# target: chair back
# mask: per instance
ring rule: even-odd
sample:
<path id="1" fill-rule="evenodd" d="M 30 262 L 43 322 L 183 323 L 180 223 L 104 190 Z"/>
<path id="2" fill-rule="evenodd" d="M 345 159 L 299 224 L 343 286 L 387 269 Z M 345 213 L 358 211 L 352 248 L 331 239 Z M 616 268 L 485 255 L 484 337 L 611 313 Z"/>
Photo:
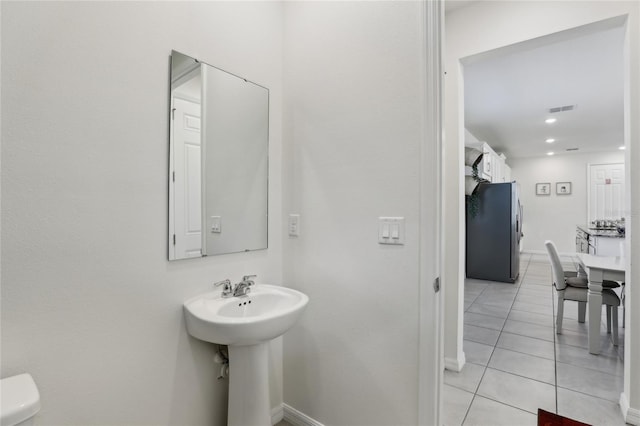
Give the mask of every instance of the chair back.
<path id="1" fill-rule="evenodd" d="M 563 269 L 555 245 L 552 241 L 548 240 L 544 242 L 549 258 L 552 268 L 552 279 L 555 286 L 557 290 L 564 290 L 566 286 Z"/>

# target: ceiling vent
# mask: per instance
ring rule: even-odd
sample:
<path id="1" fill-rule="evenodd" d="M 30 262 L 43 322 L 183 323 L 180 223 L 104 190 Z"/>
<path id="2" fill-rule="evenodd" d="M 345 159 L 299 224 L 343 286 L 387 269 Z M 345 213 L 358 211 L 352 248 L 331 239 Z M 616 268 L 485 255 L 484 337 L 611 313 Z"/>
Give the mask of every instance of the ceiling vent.
<path id="1" fill-rule="evenodd" d="M 580 149 L 576 147 L 574 148 L 567 148 L 566 151 L 576 151 Z"/>
<path id="2" fill-rule="evenodd" d="M 570 111 L 574 110 L 577 106 L 578 105 L 568 105 L 564 106 L 551 108 L 547 111 L 550 113 L 556 113 Z"/>

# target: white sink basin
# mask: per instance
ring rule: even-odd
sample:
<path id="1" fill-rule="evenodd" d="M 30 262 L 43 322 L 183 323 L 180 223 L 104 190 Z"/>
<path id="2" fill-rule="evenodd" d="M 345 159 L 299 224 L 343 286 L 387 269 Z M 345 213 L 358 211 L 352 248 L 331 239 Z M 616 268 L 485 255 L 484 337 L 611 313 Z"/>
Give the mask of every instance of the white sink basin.
<path id="1" fill-rule="evenodd" d="M 297 322 L 309 300 L 305 294 L 288 288 L 263 284 L 250 286 L 250 292 L 247 296 L 223 298 L 220 291 L 212 291 L 193 298 L 183 303 L 188 333 L 197 339 L 218 344 L 228 345 L 229 359 L 229 373 L 228 426 L 262 426 L 271 424 L 271 411 L 269 389 L 268 341 L 283 334 Z"/>
<path id="2" fill-rule="evenodd" d="M 212 291 L 193 298 L 184 302 L 184 308 L 187 330 L 192 336 L 201 340 L 218 344 L 239 346 L 246 345 L 253 345 L 271 340 L 283 334 L 296 323 L 308 302 L 308 296 L 298 291 L 288 288 L 264 284 L 256 284 L 251 287 L 251 291 L 247 296 L 222 298 L 219 291 Z"/>

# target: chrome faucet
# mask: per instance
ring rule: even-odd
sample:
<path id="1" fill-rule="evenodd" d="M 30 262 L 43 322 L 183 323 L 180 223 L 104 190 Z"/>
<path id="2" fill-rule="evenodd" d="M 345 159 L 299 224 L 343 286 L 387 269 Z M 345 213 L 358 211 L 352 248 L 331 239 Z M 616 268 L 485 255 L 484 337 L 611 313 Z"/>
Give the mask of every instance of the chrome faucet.
<path id="1" fill-rule="evenodd" d="M 217 287 L 222 285 L 223 289 L 221 295 L 224 298 L 232 297 L 237 297 L 246 296 L 250 291 L 250 287 L 256 283 L 251 279 L 256 278 L 256 275 L 245 275 L 239 283 L 232 285 L 230 279 L 222 280 L 213 284 Z"/>
<path id="2" fill-rule="evenodd" d="M 237 297 L 246 296 L 250 291 L 250 286 L 255 284 L 252 278 L 256 278 L 256 275 L 245 275 L 240 282 L 236 284 L 233 290 L 233 296 Z"/>

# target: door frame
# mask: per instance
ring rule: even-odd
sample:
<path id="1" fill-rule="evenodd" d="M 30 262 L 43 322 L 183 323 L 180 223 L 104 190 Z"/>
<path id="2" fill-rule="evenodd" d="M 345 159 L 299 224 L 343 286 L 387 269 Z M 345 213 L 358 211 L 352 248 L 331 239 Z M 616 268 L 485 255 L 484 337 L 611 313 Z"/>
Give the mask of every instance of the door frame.
<path id="1" fill-rule="evenodd" d="M 454 52 L 445 62 L 448 80 L 445 91 L 446 112 L 445 117 L 445 131 L 449 141 L 444 146 L 445 159 L 443 173 L 447 180 L 445 184 L 450 191 L 457 185 L 462 189 L 463 172 L 460 168 L 464 143 L 464 104 L 462 59 L 483 52 L 567 30 L 611 20 L 621 19 L 626 29 L 624 52 L 624 108 L 625 124 L 624 139 L 626 148 L 625 155 L 625 190 L 627 238 L 625 252 L 629 254 L 626 258 L 627 279 L 632 281 L 636 275 L 640 276 L 640 265 L 630 263 L 630 259 L 639 257 L 640 246 L 629 232 L 640 219 L 640 186 L 632 184 L 640 180 L 640 170 L 628 166 L 640 162 L 640 125 L 633 118 L 640 114 L 640 97 L 638 90 L 640 86 L 640 8 L 637 3 L 627 2 L 622 3 L 596 2 L 588 11 L 576 3 L 554 2 L 543 4 L 532 2 L 501 3 L 475 2 L 461 9 L 467 12 L 473 7 L 473 28 L 466 28 L 472 38 L 451 37 L 447 33 L 447 48 L 453 47 Z M 637 334 L 632 324 L 640 324 L 640 310 L 626 309 L 624 389 L 619 402 L 622 413 L 627 423 L 640 425 L 640 390 L 635 384 L 640 377 L 640 358 L 638 354 L 639 342 L 631 341 L 631 334 Z M 447 290 L 445 302 L 446 314 L 443 325 L 462 320 L 462 305 L 460 301 L 464 291 L 464 270 L 459 259 L 464 259 L 464 244 L 459 237 L 460 220 L 456 225 L 444 219 L 444 232 L 453 247 L 444 252 L 443 274 L 455 273 L 447 277 L 443 285 L 457 300 L 451 300 Z M 482 17 L 492 18 L 493 7 L 509 7 L 508 13 L 512 13 L 509 23 L 510 32 L 500 25 L 493 27 Z M 450 197 L 445 204 L 444 217 L 462 217 L 464 204 Z M 458 360 L 464 365 L 464 353 L 462 349 L 462 324 L 456 324 L 457 335 L 452 337 L 459 340 Z M 630 305 L 640 305 L 640 292 L 631 291 L 626 294 Z M 554 20 L 538 21 L 535 17 L 554 12 Z M 490 30 L 481 38 L 474 29 Z M 451 159 L 460 158 L 455 168 Z M 502 38 L 498 37 L 496 31 L 501 31 Z M 452 331 L 449 324 L 447 331 Z"/>
<path id="2" fill-rule="evenodd" d="M 421 39 L 422 44 L 421 67 L 423 104 L 422 137 L 420 152 L 419 280 L 418 413 L 418 424 L 422 426 L 441 424 L 442 391 L 444 370 L 443 363 L 443 312 L 442 308 L 443 292 L 439 288 L 442 265 L 442 178 L 443 110 L 443 57 L 444 1 L 421 1 L 421 16 L 423 32 Z"/>

